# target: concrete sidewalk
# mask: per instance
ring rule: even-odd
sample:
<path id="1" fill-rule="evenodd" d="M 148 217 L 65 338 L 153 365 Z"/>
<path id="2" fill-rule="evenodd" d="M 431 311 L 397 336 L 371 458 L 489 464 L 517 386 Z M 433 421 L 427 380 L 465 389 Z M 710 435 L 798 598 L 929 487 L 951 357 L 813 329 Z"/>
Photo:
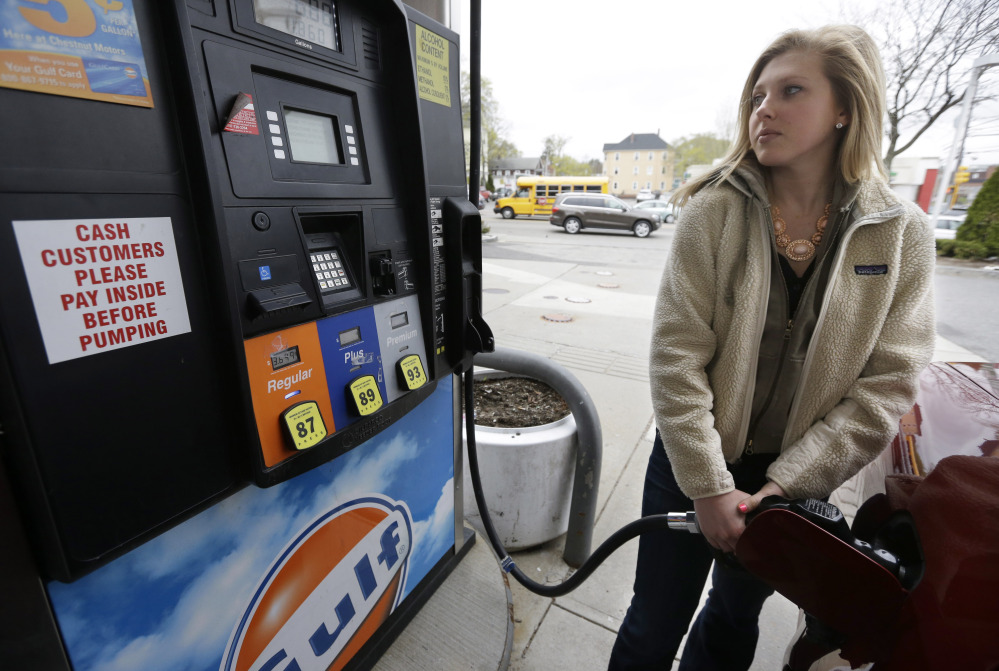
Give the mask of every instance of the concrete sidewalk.
<path id="1" fill-rule="evenodd" d="M 563 365 L 583 383 L 599 411 L 604 441 L 593 549 L 621 526 L 639 517 L 644 474 L 654 435 L 653 416 L 648 388 L 647 355 L 658 274 L 632 267 L 596 266 L 487 258 L 484 262 L 484 316 L 494 332 L 498 346 L 538 353 Z M 469 652 L 419 665 L 413 655 L 418 643 L 398 641 L 389 654 L 409 659 L 411 668 L 535 671 L 605 669 L 618 627 L 630 602 L 638 542 L 632 540 L 611 556 L 581 587 L 566 596 L 552 599 L 536 596 L 499 572 L 489 575 L 488 563 L 495 560 L 483 535 L 465 561 L 475 567 L 456 571 L 410 625 L 447 620 L 451 628 L 439 627 L 437 636 L 462 641 L 458 647 Z M 778 594 L 768 600 L 761 617 L 761 639 L 752 670 L 780 670 L 785 648 L 797 625 L 797 608 Z M 561 559 L 563 537 L 542 546 L 512 555 L 518 566 L 536 581 L 558 583 L 572 572 Z M 467 599 L 455 597 L 477 590 L 490 596 L 493 610 L 507 593 L 511 600 L 508 614 L 513 636 L 498 613 L 486 624 L 478 615 L 465 617 L 455 609 L 470 608 Z M 980 357 L 942 339 L 938 342 L 937 360 L 981 361 Z"/>

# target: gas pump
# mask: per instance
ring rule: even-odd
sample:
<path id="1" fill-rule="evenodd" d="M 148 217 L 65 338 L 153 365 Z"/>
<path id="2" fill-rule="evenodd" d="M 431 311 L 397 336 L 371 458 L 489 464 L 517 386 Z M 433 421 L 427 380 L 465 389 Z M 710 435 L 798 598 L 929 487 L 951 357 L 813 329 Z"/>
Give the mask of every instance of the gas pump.
<path id="1" fill-rule="evenodd" d="M 6 668 L 358 668 L 369 663 L 457 560 L 465 540 L 454 494 L 455 459 L 462 454 L 452 373 L 470 368 L 471 354 L 491 347 L 491 335 L 478 312 L 480 219 L 466 199 L 456 33 L 393 0 L 58 0 L 11 0 L 3 5 L 0 144 L 6 148 L 0 172 L 0 418 L 2 422 L 0 524 L 4 600 L 0 607 L 0 656 Z"/>

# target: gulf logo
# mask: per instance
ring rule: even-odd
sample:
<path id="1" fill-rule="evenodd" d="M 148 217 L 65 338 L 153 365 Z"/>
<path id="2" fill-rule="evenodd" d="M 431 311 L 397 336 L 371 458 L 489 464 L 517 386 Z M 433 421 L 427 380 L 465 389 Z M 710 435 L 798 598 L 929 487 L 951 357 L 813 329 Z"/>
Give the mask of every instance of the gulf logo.
<path id="1" fill-rule="evenodd" d="M 130 66 L 126 66 L 124 69 L 124 73 L 128 79 L 135 79 L 138 77 L 138 73 L 135 69 Z"/>
<path id="2" fill-rule="evenodd" d="M 412 519 L 406 504 L 377 495 L 354 500 L 317 517 L 285 548 L 269 568 L 230 637 L 220 670 L 225 671 L 321 671 L 341 669 L 389 616 L 403 594 L 412 542 Z"/>

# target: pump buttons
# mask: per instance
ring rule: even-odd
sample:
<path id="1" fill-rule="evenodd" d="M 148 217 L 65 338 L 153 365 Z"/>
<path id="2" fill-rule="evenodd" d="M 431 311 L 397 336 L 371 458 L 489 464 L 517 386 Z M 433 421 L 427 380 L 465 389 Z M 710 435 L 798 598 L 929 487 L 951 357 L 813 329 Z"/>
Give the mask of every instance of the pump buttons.
<path id="1" fill-rule="evenodd" d="M 399 384 L 400 389 L 404 391 L 411 391 L 423 386 L 427 380 L 426 373 L 419 355 L 414 354 L 405 357 L 398 361 L 396 365 Z"/>
<path id="2" fill-rule="evenodd" d="M 364 375 L 357 378 L 348 384 L 346 389 L 348 405 L 357 415 L 364 416 L 371 415 L 380 409 L 384 403 L 374 375 Z"/>
<path id="3" fill-rule="evenodd" d="M 328 434 L 318 403 L 314 401 L 303 401 L 292 406 L 283 411 L 280 416 L 282 431 L 289 442 L 296 450 L 304 450 L 312 447 L 322 441 Z"/>

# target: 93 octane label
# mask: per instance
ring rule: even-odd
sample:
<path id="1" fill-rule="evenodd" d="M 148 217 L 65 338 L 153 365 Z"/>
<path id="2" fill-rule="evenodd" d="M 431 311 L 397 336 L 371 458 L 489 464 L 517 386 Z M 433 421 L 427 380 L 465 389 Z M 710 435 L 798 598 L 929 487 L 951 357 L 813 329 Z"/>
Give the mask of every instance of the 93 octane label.
<path id="1" fill-rule="evenodd" d="M 297 450 L 308 449 L 323 440 L 327 435 L 327 430 L 317 403 L 313 401 L 304 401 L 289 408 L 282 413 L 282 419 L 286 434 L 290 437 L 292 443 Z"/>
<path id="2" fill-rule="evenodd" d="M 356 407 L 358 414 L 365 416 L 372 414 L 382 407 L 383 401 L 375 379 L 372 375 L 366 375 L 358 378 L 352 382 L 348 386 Z"/>
<path id="3" fill-rule="evenodd" d="M 407 389 L 412 390 L 419 388 L 426 382 L 426 375 L 419 355 L 410 355 L 399 361 L 402 379 Z"/>

